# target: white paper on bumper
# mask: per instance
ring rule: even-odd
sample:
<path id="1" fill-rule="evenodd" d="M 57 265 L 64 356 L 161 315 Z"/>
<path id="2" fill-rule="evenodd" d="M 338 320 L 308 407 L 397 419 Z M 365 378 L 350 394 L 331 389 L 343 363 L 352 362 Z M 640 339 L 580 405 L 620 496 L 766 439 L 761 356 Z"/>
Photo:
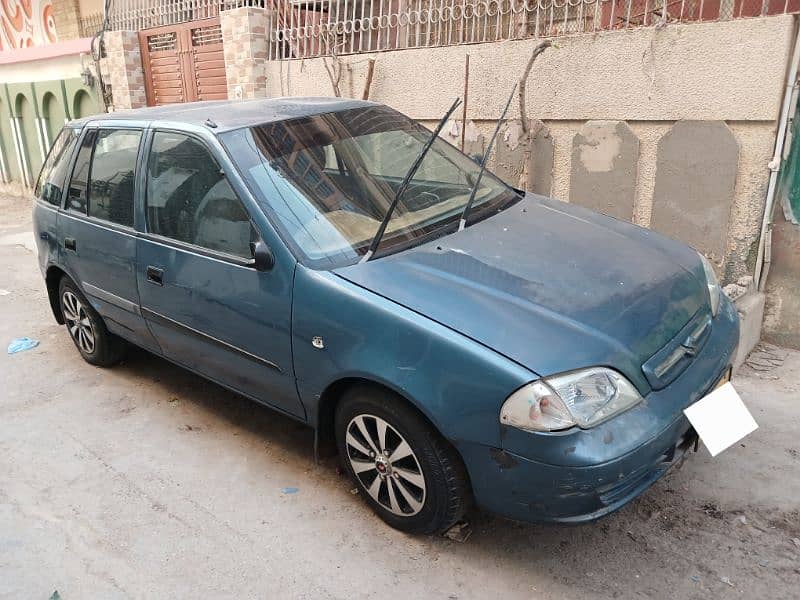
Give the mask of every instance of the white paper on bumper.
<path id="1" fill-rule="evenodd" d="M 715 456 L 759 427 L 731 383 L 727 382 L 684 410 L 684 413 L 709 451 L 711 456 Z"/>

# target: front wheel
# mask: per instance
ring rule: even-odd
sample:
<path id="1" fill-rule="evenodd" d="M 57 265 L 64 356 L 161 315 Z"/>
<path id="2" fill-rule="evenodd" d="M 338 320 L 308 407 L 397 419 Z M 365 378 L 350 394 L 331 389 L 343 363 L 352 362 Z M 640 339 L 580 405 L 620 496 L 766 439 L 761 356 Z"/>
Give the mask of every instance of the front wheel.
<path id="1" fill-rule="evenodd" d="M 374 511 L 388 524 L 400 530 L 417 533 L 434 533 L 446 530 L 462 517 L 468 505 L 469 486 L 465 470 L 458 454 L 420 414 L 390 392 L 366 386 L 358 386 L 347 391 L 336 410 L 335 426 L 338 449 L 347 470 Z"/>

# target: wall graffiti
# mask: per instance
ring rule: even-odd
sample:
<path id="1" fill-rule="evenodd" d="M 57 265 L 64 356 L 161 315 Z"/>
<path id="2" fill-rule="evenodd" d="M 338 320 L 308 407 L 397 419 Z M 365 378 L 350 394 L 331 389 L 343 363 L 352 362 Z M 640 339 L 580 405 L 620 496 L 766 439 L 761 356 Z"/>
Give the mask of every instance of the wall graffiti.
<path id="1" fill-rule="evenodd" d="M 50 0 L 0 0 L 0 51 L 10 50 L 27 47 L 49 44 L 58 41 L 53 13 L 53 7 Z"/>

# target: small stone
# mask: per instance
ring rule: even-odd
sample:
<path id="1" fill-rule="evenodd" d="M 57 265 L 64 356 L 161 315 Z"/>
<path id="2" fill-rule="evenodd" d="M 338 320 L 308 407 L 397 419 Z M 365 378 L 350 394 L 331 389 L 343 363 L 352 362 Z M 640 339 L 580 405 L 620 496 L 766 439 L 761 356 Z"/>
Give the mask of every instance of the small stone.
<path id="1" fill-rule="evenodd" d="M 747 523 L 747 519 L 745 515 L 739 515 L 741 516 L 737 517 L 737 521 L 743 525 L 746 525 Z"/>
<path id="2" fill-rule="evenodd" d="M 793 538 L 792 537 L 792 541 L 796 547 L 800 548 L 800 538 L 795 538 L 797 537 Z"/>
<path id="3" fill-rule="evenodd" d="M 723 577 L 720 577 L 720 581 L 725 584 L 731 587 L 734 587 L 734 585 L 729 578 L 730 577 L 725 576 L 721 576 Z"/>
<path id="4" fill-rule="evenodd" d="M 765 559 L 763 559 L 759 561 L 759 566 L 762 567 L 767 567 L 769 563 L 769 560 Z"/>
<path id="5" fill-rule="evenodd" d="M 697 575 L 692 575 L 691 577 L 692 581 L 697 582 L 701 581 L 700 580 L 700 577 Z"/>
<path id="6" fill-rule="evenodd" d="M 359 492 L 358 488 L 357 488 L 353 487 L 355 488 L 350 489 L 350 493 L 353 495 L 357 495 Z"/>
<path id="7" fill-rule="evenodd" d="M 466 522 L 459 522 L 454 525 L 444 533 L 447 538 L 457 542 L 466 542 L 472 532 L 470 525 Z"/>

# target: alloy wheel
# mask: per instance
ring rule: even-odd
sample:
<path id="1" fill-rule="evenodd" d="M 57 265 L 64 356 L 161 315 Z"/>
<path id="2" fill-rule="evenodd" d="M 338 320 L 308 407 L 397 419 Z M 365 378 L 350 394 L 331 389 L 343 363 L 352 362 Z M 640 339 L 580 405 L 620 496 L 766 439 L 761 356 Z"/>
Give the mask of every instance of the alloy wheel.
<path id="1" fill-rule="evenodd" d="M 64 291 L 62 298 L 63 315 L 70 334 L 81 350 L 88 354 L 93 354 L 95 347 L 95 336 L 93 326 L 86 310 L 82 303 L 76 295 L 69 291 Z"/>
<path id="2" fill-rule="evenodd" d="M 348 459 L 355 475 L 368 494 L 385 509 L 398 516 L 409 517 L 415 515 L 421 511 L 425 503 L 426 491 L 425 479 L 419 461 L 408 443 L 398 431 L 382 418 L 367 414 L 362 414 L 354 417 L 348 424 L 346 435 L 346 443 Z"/>

